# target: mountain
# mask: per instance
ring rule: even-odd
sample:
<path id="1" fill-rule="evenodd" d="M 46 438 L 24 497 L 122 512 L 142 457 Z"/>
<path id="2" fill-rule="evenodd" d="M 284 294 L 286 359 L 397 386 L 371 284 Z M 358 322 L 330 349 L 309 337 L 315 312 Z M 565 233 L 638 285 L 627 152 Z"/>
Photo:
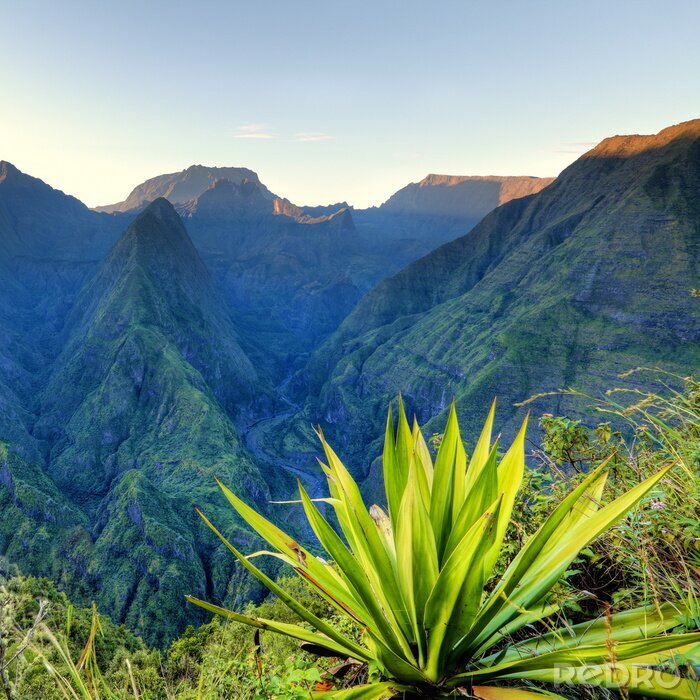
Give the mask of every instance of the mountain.
<path id="1" fill-rule="evenodd" d="M 260 181 L 256 173 L 246 168 L 236 167 L 214 167 L 198 165 L 193 165 L 179 172 L 157 176 L 142 183 L 133 189 L 125 201 L 114 204 L 97 207 L 96 211 L 108 213 L 123 212 L 131 212 L 139 210 L 145 205 L 161 197 L 168 199 L 172 204 L 182 204 L 199 196 L 218 180 L 227 180 L 236 184 L 240 184 L 245 181 L 256 183 L 267 199 L 275 198 Z"/>
<path id="2" fill-rule="evenodd" d="M 27 175 L 10 163 L 0 160 L 0 259 L 6 260 L 30 257 L 51 260 L 61 259 L 90 260 L 105 254 L 115 240 L 123 220 L 118 218 L 114 220 L 91 211 L 77 199 L 51 187 L 39 179 Z"/>
<path id="3" fill-rule="evenodd" d="M 54 365 L 34 431 L 47 441 L 60 434 L 52 444 L 50 462 L 54 477 L 68 491 L 73 489 L 84 498 L 93 492 L 100 496 L 114 477 L 127 467 L 154 460 L 148 450 L 166 416 L 173 426 L 185 418 L 176 414 L 182 399 L 182 411 L 192 412 L 202 400 L 208 407 L 201 426 L 183 423 L 192 459 L 197 459 L 198 428 L 206 429 L 206 420 L 219 418 L 217 411 L 208 406 L 212 401 L 233 416 L 249 408 L 256 394 L 265 395 L 265 385 L 240 346 L 236 330 L 212 286 L 209 275 L 173 207 L 163 198 L 155 200 L 129 227 L 90 284 L 83 289 L 66 323 L 64 349 Z"/>
<path id="4" fill-rule="evenodd" d="M 238 314 L 244 336 L 264 339 L 265 353 L 257 356 L 254 348 L 247 348 L 258 364 L 279 383 L 300 367 L 306 356 L 336 329 L 361 296 L 381 279 L 433 249 L 437 245 L 468 231 L 484 214 L 500 202 L 544 187 L 550 180 L 534 178 L 466 178 L 431 175 L 418 185 L 408 185 L 377 210 L 354 210 L 345 203 L 304 208 L 271 193 L 249 169 L 192 166 L 182 172 L 156 177 L 136 187 L 124 203 L 97 208 L 101 211 L 133 212 L 160 195 L 173 203 L 185 221 L 193 242 L 224 292 L 227 304 Z M 400 203 L 412 199 L 420 202 L 421 211 L 409 210 Z M 417 187 L 420 195 L 408 195 Z"/>
<path id="5" fill-rule="evenodd" d="M 334 330 L 363 293 L 351 276 L 351 265 L 360 254 L 352 216 L 348 208 L 312 217 L 286 200 L 268 198 L 265 189 L 255 181 L 249 180 L 239 183 L 221 179 L 196 198 L 178 206 L 194 244 L 225 295 L 226 303 L 239 316 L 245 336 L 259 339 L 266 351 L 261 354 L 250 348 L 257 364 L 278 381 L 282 380 L 319 341 Z"/>
<path id="6" fill-rule="evenodd" d="M 104 610 L 154 643 L 165 642 L 199 615 L 182 604 L 182 591 L 193 589 L 223 599 L 236 593 L 234 568 L 202 526 L 192 507 L 201 503 L 231 530 L 236 523 L 218 497 L 213 475 L 235 484 L 262 507 L 270 499 L 268 486 L 246 450 L 236 425 L 267 390 L 239 343 L 236 328 L 172 205 L 160 198 L 149 205 L 129 227 L 77 299 L 65 321 L 63 347 L 50 372 L 33 415 L 25 408 L 26 435 L 3 433 L 8 455 L 2 468 L 5 497 L 13 506 L 4 510 L 0 525 L 6 539 L 1 549 L 33 574 L 59 574 L 69 588 L 82 583 Z M 58 543 L 58 550 L 43 563 L 34 559 L 45 548 L 26 538 L 25 527 L 14 530 L 6 518 L 15 518 L 18 512 L 27 520 L 27 531 L 48 530 Z"/>
<path id="7" fill-rule="evenodd" d="M 354 212 L 359 234 L 395 265 L 389 274 L 425 255 L 441 244 L 465 234 L 493 209 L 509 201 L 538 192 L 553 182 L 553 178 L 506 176 L 459 176 L 430 174 L 418 183 L 411 183 L 398 191 L 380 206 Z"/>
<path id="8" fill-rule="evenodd" d="M 418 183 L 411 183 L 392 195 L 380 208 L 384 212 L 422 216 L 453 217 L 479 220 L 493 209 L 509 201 L 536 193 L 553 182 L 555 178 L 542 178 L 527 176 L 459 176 L 430 174 Z"/>
<path id="9" fill-rule="evenodd" d="M 305 374 L 311 396 L 302 420 L 322 422 L 342 449 L 368 470 L 367 443 L 379 434 L 388 399 L 401 391 L 422 422 L 440 413 L 427 427 L 437 429 L 451 399 L 455 397 L 468 434 L 474 433 L 492 396 L 498 396 L 507 432 L 518 419 L 513 404 L 535 393 L 571 386 L 594 392 L 610 387 L 618 373 L 642 365 L 659 365 L 682 372 L 700 366 L 700 306 L 690 291 L 700 280 L 700 119 L 666 129 L 654 136 L 620 136 L 607 139 L 574 163 L 542 192 L 506 203 L 489 214 L 468 234 L 443 246 L 379 284 L 366 294 L 332 337 L 314 354 Z M 538 403 L 538 410 L 553 407 L 576 411 L 558 398 Z"/>

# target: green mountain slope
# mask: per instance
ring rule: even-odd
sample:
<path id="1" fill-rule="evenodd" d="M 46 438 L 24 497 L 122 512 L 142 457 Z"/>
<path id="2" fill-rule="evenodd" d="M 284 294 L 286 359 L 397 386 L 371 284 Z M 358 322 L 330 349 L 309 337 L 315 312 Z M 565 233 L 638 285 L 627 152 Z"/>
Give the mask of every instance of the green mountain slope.
<path id="1" fill-rule="evenodd" d="M 446 245 L 381 283 L 364 297 L 330 340 L 315 354 L 305 374 L 312 395 L 305 416 L 329 425 L 337 443 L 356 453 L 363 470 L 369 466 L 362 452 L 383 418 L 387 400 L 400 390 L 419 411 L 421 422 L 443 411 L 455 396 L 468 433 L 474 433 L 485 404 L 494 396 L 501 398 L 501 416 L 515 415 L 513 404 L 535 393 L 572 385 L 595 391 L 607 387 L 616 373 L 641 365 L 656 364 L 683 371 L 700 366 L 700 304 L 689 292 L 700 281 L 700 120 L 670 128 L 653 137 L 616 137 L 606 140 L 571 166 L 541 193 L 505 204 L 488 216 L 469 234 Z"/>
<path id="2" fill-rule="evenodd" d="M 246 416 L 257 396 L 265 396 L 265 385 L 240 347 L 233 322 L 225 312 L 207 272 L 172 205 L 160 198 L 150 205 L 127 230 L 90 283 L 82 290 L 65 322 L 63 349 L 52 369 L 34 416 L 27 418 L 27 437 L 15 448 L 10 434 L 10 448 L 2 467 L 5 502 L 0 528 L 5 537 L 2 552 L 29 572 L 50 575 L 95 598 L 102 609 L 155 644 L 166 641 L 199 615 L 182 603 L 182 593 L 193 588 L 222 600 L 236 594 L 234 568 L 199 522 L 193 507 L 198 504 L 220 510 L 213 475 L 240 486 L 252 501 L 269 501 L 268 487 L 244 447 L 233 422 Z M 236 526 L 227 508 L 219 513 L 230 529 Z M 36 452 L 24 454 L 27 444 L 36 444 Z M 16 527 L 21 513 L 28 526 Z M 37 530 L 46 542 L 43 546 L 35 539 Z M 51 563 L 48 571 L 41 558 Z"/>

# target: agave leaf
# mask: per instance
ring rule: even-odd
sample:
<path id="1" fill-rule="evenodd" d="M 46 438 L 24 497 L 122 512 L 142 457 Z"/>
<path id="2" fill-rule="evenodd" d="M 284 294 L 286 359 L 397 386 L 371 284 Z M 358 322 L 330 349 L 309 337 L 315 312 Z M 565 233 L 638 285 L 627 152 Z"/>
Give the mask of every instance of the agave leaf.
<path id="1" fill-rule="evenodd" d="M 491 452 L 491 439 L 495 417 L 496 401 L 495 398 L 492 403 L 481 433 L 473 452 L 466 472 L 465 485 L 465 494 L 471 494 L 474 488 L 474 485 L 487 461 Z"/>
<path id="2" fill-rule="evenodd" d="M 437 681 L 441 677 L 445 658 L 451 647 L 450 642 L 461 637 L 471 624 L 480 603 L 483 581 L 483 558 L 488 551 L 493 540 L 495 525 L 500 507 L 500 498 L 472 527 L 464 536 L 440 571 L 425 608 L 425 626 L 428 633 L 428 660 L 426 672 L 431 679 Z"/>
<path id="3" fill-rule="evenodd" d="M 358 645 L 352 640 L 338 632 L 334 627 L 315 615 L 290 595 L 268 576 L 254 565 L 228 541 L 226 537 L 210 522 L 202 512 L 196 509 L 200 516 L 207 525 L 217 536 L 242 565 L 297 615 L 317 630 L 348 650 L 348 655 L 366 661 L 370 660 L 367 650 Z"/>
<path id="4" fill-rule="evenodd" d="M 369 512 L 377 528 L 381 541 L 391 560 L 393 568 L 396 569 L 396 549 L 393 534 L 393 529 L 390 517 L 380 506 L 374 504 L 370 507 Z"/>
<path id="5" fill-rule="evenodd" d="M 454 401 L 451 406 L 442 442 L 439 449 L 434 468 L 430 507 L 430 516 L 435 538 L 440 563 L 444 562 L 444 554 L 452 524 L 452 513 L 454 478 L 455 471 L 464 466 L 459 464 L 458 445 L 461 441 Z"/>
<path id="6" fill-rule="evenodd" d="M 425 475 L 425 479 L 428 489 L 428 497 L 432 488 L 433 474 L 433 464 L 429 449 L 415 416 L 412 430 L 414 442 L 414 453 L 416 461 L 422 468 Z M 426 508 L 430 502 L 426 500 Z"/>
<path id="7" fill-rule="evenodd" d="M 340 658 L 353 657 L 353 652 L 344 645 L 340 644 L 329 638 L 313 632 L 294 624 L 280 622 L 263 618 L 250 617 L 207 602 L 188 595 L 186 600 L 210 612 L 232 620 L 258 629 L 271 631 L 322 647 L 336 652 Z"/>
<path id="8" fill-rule="evenodd" d="M 497 642 L 511 635 L 526 626 L 549 617 L 553 615 L 560 610 L 560 605 L 556 603 L 544 604 L 534 606 L 529 610 L 525 610 L 507 624 L 500 628 L 494 637 L 489 639 L 486 644 L 474 652 L 473 658 L 478 658 Z M 503 652 L 499 651 L 487 658 L 494 659 L 499 658 L 503 658 Z M 455 660 L 459 660 L 461 654 L 457 653 L 452 656 Z M 509 655 L 516 645 L 511 645 L 507 650 Z M 482 658 L 479 663 L 486 660 Z"/>
<path id="9" fill-rule="evenodd" d="M 475 678 L 488 679 L 524 678 L 523 673 L 542 670 L 549 671 L 554 668 L 570 666 L 603 665 L 609 663 L 624 662 L 628 665 L 633 665 L 649 655 L 700 643 L 700 632 L 660 636 L 656 638 L 610 644 L 580 646 L 526 656 L 520 659 L 501 662 L 455 676 L 451 681 L 464 681 Z"/>
<path id="10" fill-rule="evenodd" d="M 397 460 L 392 408 L 390 403 L 387 418 L 382 462 L 384 483 L 388 509 L 392 524 L 395 527 L 405 480 L 402 473 L 398 470 L 403 469 L 404 465 L 400 465 Z"/>
<path id="11" fill-rule="evenodd" d="M 525 690 L 514 688 L 495 687 L 483 686 L 473 686 L 471 690 L 471 695 L 479 700 L 542 700 L 542 698 L 550 698 L 556 700 L 568 700 L 562 696 L 543 690 Z"/>
<path id="12" fill-rule="evenodd" d="M 422 501 L 425 509 L 429 511 L 431 495 L 433 472 L 432 462 L 428 448 L 418 425 L 415 415 L 411 436 L 412 442 L 412 447 L 411 460 L 409 466 L 409 478 L 415 478 Z M 413 477 L 410 476 L 413 467 Z"/>
<path id="13" fill-rule="evenodd" d="M 295 540 L 254 510 L 239 498 L 221 482 L 217 479 L 219 485 L 226 498 L 242 518 L 246 522 L 262 537 L 290 561 L 295 562 L 295 569 L 302 575 L 308 576 L 319 583 L 318 588 L 330 597 L 330 602 L 347 597 L 349 592 L 345 583 L 334 570 L 318 561 L 315 556 L 299 544 Z"/>
<path id="14" fill-rule="evenodd" d="M 600 475 L 590 486 L 579 501 L 574 507 L 569 515 L 560 526 L 561 531 L 565 532 L 580 522 L 592 516 L 602 505 L 602 495 L 608 479 L 608 472 L 603 471 Z"/>
<path id="15" fill-rule="evenodd" d="M 558 546 L 561 539 L 565 537 L 572 532 L 575 527 L 590 518 L 596 512 L 600 509 L 602 494 L 608 478 L 608 473 L 604 470 L 591 484 L 551 536 L 549 542 L 542 550 L 540 556 L 544 556 Z"/>
<path id="16" fill-rule="evenodd" d="M 398 517 L 396 534 L 397 572 L 400 589 L 414 629 L 414 637 L 419 653 L 419 664 L 422 668 L 427 651 L 425 631 L 423 622 L 425 606 L 438 576 L 437 551 L 429 514 L 425 506 L 416 475 L 422 468 L 413 461 L 411 466 Z"/>
<path id="17" fill-rule="evenodd" d="M 516 498 L 522 483 L 525 467 L 525 439 L 528 421 L 528 417 L 526 416 L 516 437 L 500 463 L 497 470 L 498 480 L 498 492 L 503 495 L 501 508 L 499 513 L 495 540 L 490 551 L 485 560 L 486 573 L 488 579 L 499 556 L 501 548 L 510 520 Z"/>
<path id="18" fill-rule="evenodd" d="M 449 557 L 458 543 L 479 517 L 483 515 L 491 504 L 496 500 L 498 494 L 497 457 L 498 441 L 496 441 L 487 460 L 467 498 L 463 503 L 453 525 L 445 550 L 445 556 Z"/>
<path id="19" fill-rule="evenodd" d="M 667 700 L 698 700 L 700 696 L 700 685 L 697 681 L 684 679 L 670 673 L 623 663 L 611 663 L 541 669 L 523 673 L 518 677 L 523 680 L 530 680 L 557 684 L 597 686 L 613 690 L 621 690 L 630 695 Z"/>
<path id="20" fill-rule="evenodd" d="M 341 526 L 355 554 L 390 622 L 396 626 L 397 636 L 408 661 L 415 662 L 409 641 L 413 635 L 413 629 L 404 605 L 391 560 L 383 544 L 373 520 L 364 504 L 358 485 L 322 435 L 321 440 L 332 475 L 337 484 L 339 499 L 345 511 Z M 352 543 L 350 535 L 343 524 L 345 520 L 352 536 Z"/>
<path id="21" fill-rule="evenodd" d="M 557 531 L 521 580 L 521 587 L 514 598 L 517 605 L 527 607 L 536 603 L 550 590 L 563 574 L 580 551 L 601 534 L 612 526 L 635 506 L 665 475 L 672 466 L 663 469 L 602 508 L 585 517 L 581 518 L 566 532 Z"/>
<path id="22" fill-rule="evenodd" d="M 400 471 L 402 480 L 400 492 L 402 497 L 410 471 L 410 466 L 413 456 L 413 449 L 414 441 L 407 417 L 403 400 L 399 394 L 398 401 L 398 421 L 396 435 L 396 456 L 398 461 L 401 466 Z"/>
<path id="23" fill-rule="evenodd" d="M 649 638 L 672 629 L 688 621 L 688 611 L 686 606 L 665 603 L 658 607 L 654 605 L 616 613 L 611 616 L 567 627 L 556 629 L 546 634 L 510 646 L 503 660 L 508 660 L 526 655 L 573 648 L 580 646 L 599 645 L 612 642 L 623 642 Z M 479 661 L 480 664 L 487 665 L 497 658 L 498 654 L 494 654 Z"/>
<path id="24" fill-rule="evenodd" d="M 392 682 L 383 682 L 363 685 L 341 690 L 321 691 L 312 692 L 311 698 L 332 698 L 336 700 L 380 700 L 393 697 L 399 693 L 408 690 L 408 687 Z"/>
<path id="25" fill-rule="evenodd" d="M 545 550 L 557 529 L 592 485 L 608 467 L 609 459 L 591 472 L 555 509 L 515 557 L 480 612 L 472 632 L 461 645 L 460 650 L 464 655 L 489 646 L 489 640 L 495 641 L 498 635 L 498 631 L 521 614 L 523 609 L 530 609 L 539 601 L 514 602 L 510 597 L 516 588 L 521 589 L 523 580 L 530 578 L 541 554 Z M 538 592 L 540 598 L 548 592 L 554 584 L 547 582 L 547 586 L 541 586 Z M 598 535 L 593 532 L 589 542 Z M 568 561 L 562 569 L 568 568 Z M 587 542 L 580 547 L 586 547 Z"/>
<path id="26" fill-rule="evenodd" d="M 452 491 L 452 506 L 451 510 L 452 518 L 452 523 L 449 525 L 452 526 L 467 497 L 466 486 L 467 456 L 460 434 L 458 437 L 455 447 L 455 459 L 453 472 Z"/>
<path id="27" fill-rule="evenodd" d="M 375 663 L 386 678 L 401 679 L 401 682 L 408 683 L 416 683 L 421 684 L 428 681 L 423 671 L 417 667 L 414 663 L 410 663 L 403 655 L 397 654 L 384 644 L 378 642 L 371 634 L 367 634 L 363 640 L 366 645 L 372 652 L 375 658 Z"/>
<path id="28" fill-rule="evenodd" d="M 691 664 L 697 666 L 700 662 L 700 643 L 691 643 L 683 646 L 675 647 L 670 650 L 655 652 L 649 654 L 636 657 L 634 661 L 636 665 L 663 666 L 673 667 L 677 668 L 684 665 Z"/>
<path id="29" fill-rule="evenodd" d="M 395 630 L 389 623 L 389 617 L 378 602 L 380 597 L 374 590 L 365 573 L 338 535 L 322 515 L 309 497 L 303 485 L 299 484 L 300 492 L 305 512 L 313 530 L 321 543 L 339 568 L 353 594 L 352 600 L 356 600 L 355 608 L 358 621 L 367 627 L 369 632 L 379 641 L 400 654 L 402 647 Z M 348 605 L 353 604 L 348 600 Z"/>

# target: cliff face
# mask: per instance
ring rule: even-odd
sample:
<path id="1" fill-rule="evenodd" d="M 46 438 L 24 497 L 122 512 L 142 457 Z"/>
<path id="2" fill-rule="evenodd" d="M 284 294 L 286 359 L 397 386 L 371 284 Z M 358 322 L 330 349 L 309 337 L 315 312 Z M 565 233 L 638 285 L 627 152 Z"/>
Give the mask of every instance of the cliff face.
<path id="1" fill-rule="evenodd" d="M 487 402 L 498 395 L 504 417 L 516 415 L 512 404 L 538 392 L 572 385 L 595 392 L 613 383 L 616 373 L 641 365 L 658 365 L 682 371 L 700 364 L 700 308 L 690 292 L 700 278 L 700 120 L 670 128 L 653 137 L 614 137 L 580 158 L 539 194 L 512 201 L 495 210 L 468 234 L 444 246 L 377 285 L 360 302 L 329 341 L 313 356 L 306 375 L 314 395 L 307 418 L 336 428 L 337 439 L 359 455 L 379 429 L 387 401 L 400 390 L 424 420 L 442 411 L 455 396 L 468 433 L 475 430 Z"/>
<path id="2" fill-rule="evenodd" d="M 359 237 L 366 242 L 367 246 L 387 263 L 384 274 L 370 280 L 373 284 L 429 253 L 437 247 L 466 234 L 485 216 L 495 208 L 507 202 L 539 191 L 553 182 L 552 178 L 481 176 L 453 176 L 432 174 L 417 183 L 411 183 L 397 192 L 379 207 L 353 212 Z"/>
<path id="3" fill-rule="evenodd" d="M 440 216 L 444 217 L 457 216 L 480 219 L 493 209 L 513 199 L 520 198 L 540 191 L 553 182 L 554 178 L 521 177 L 515 176 L 461 176 L 430 174 L 418 183 L 412 183 L 395 193 L 379 208 L 384 211 L 407 214 Z"/>

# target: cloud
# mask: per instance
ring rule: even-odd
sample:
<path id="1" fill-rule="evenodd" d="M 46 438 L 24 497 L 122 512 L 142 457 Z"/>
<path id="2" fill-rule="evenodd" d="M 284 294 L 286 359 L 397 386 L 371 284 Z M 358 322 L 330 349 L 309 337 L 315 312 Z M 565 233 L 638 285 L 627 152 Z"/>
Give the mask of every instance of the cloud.
<path id="1" fill-rule="evenodd" d="M 274 135 L 268 128 L 266 124 L 252 123 L 251 124 L 247 124 L 236 127 L 237 133 L 234 134 L 234 138 L 243 139 L 272 139 L 276 137 Z"/>
<path id="2" fill-rule="evenodd" d="M 236 130 L 243 132 L 257 132 L 264 131 L 268 129 L 267 125 L 259 123 L 252 123 L 238 126 Z"/>
<path id="3" fill-rule="evenodd" d="M 295 140 L 302 142 L 316 142 L 332 140 L 335 138 L 330 135 L 320 132 L 305 132 L 303 133 L 297 133 L 295 136 Z"/>

